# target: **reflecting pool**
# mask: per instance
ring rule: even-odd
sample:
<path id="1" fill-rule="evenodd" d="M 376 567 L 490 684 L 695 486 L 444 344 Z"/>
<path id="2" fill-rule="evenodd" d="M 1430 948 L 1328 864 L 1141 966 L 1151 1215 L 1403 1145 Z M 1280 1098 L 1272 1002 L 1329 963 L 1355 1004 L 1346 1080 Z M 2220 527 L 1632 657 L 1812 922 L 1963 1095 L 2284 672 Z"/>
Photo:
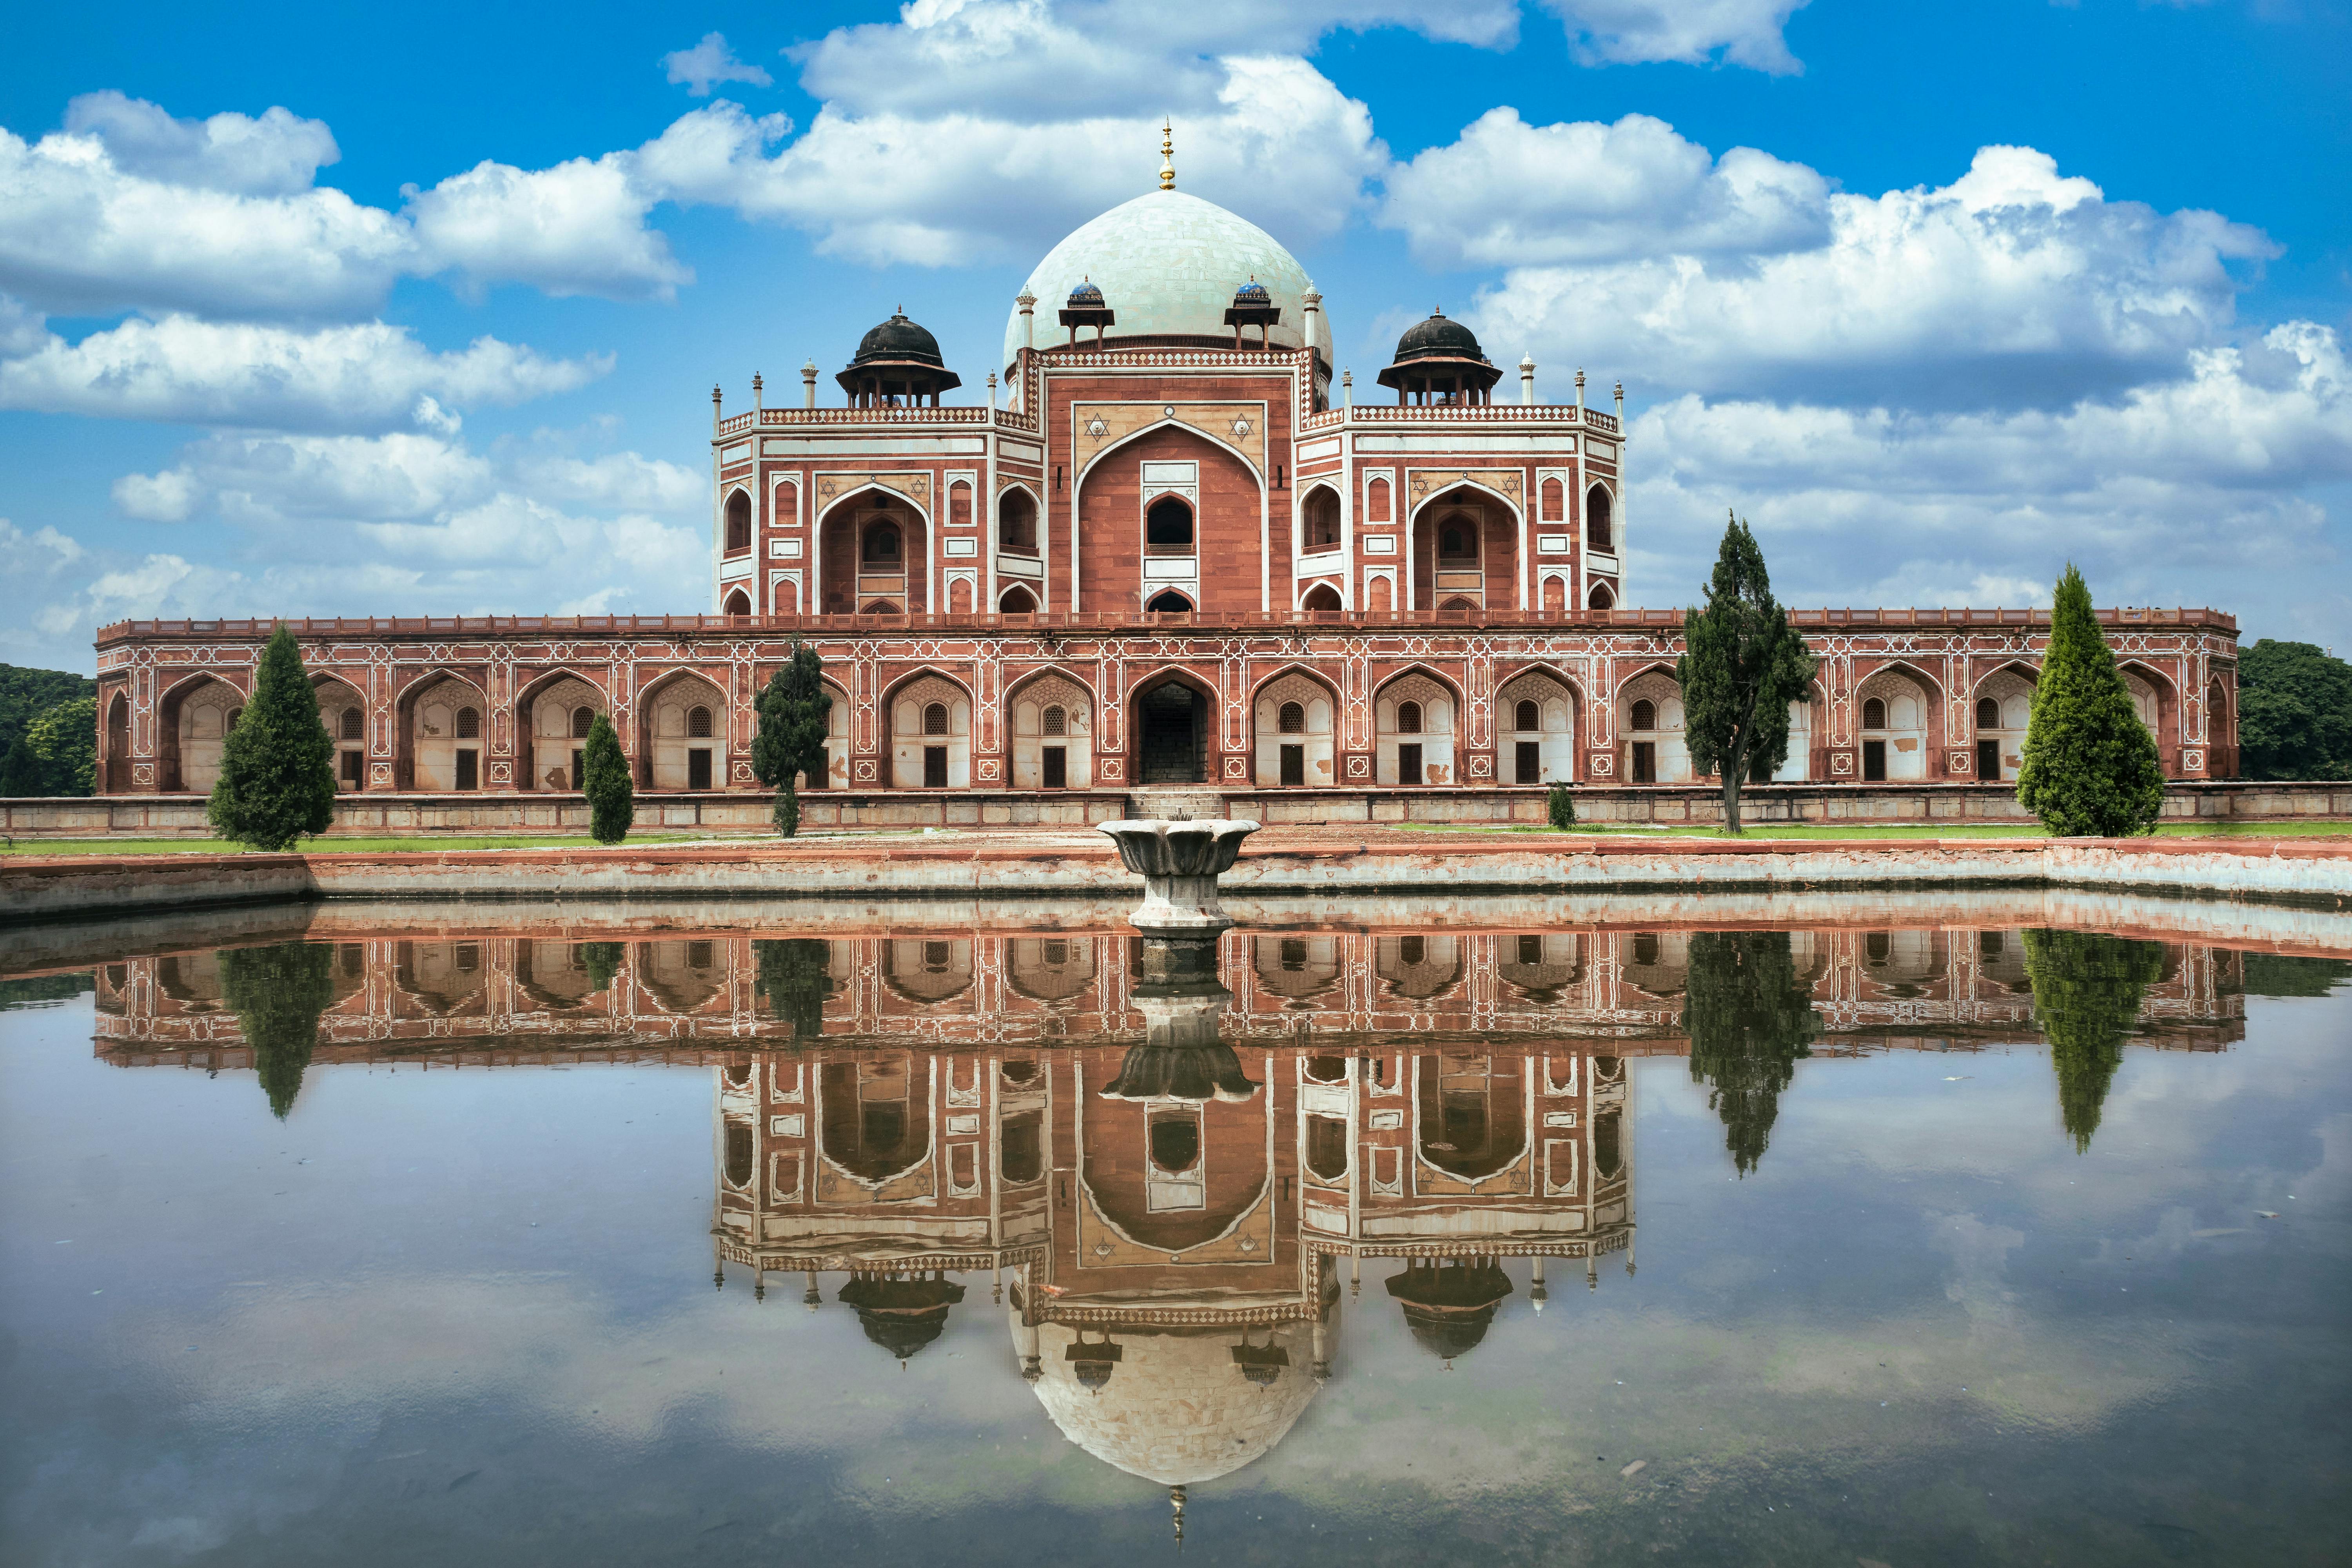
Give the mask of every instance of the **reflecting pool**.
<path id="1" fill-rule="evenodd" d="M 1541 920 L 1497 906 L 1414 925 L 1244 929 L 1207 945 L 1147 943 L 1089 911 L 954 922 L 376 909 L 266 911 L 23 938 L 1 986 L 0 1555 L 12 1563 L 1040 1563 L 1139 1556 L 1276 1563 L 2328 1563 L 2349 1558 L 2352 947 L 2248 941 L 2217 911 L 2067 930 L 1990 897 L 1874 924 Z"/>

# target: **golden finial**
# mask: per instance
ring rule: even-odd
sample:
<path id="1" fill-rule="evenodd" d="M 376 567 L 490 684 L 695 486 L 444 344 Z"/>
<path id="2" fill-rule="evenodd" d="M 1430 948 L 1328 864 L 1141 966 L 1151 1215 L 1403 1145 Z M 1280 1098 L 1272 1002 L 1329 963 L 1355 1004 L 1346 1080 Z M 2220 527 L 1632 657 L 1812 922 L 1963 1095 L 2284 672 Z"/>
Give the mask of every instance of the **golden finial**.
<path id="1" fill-rule="evenodd" d="M 1163 190 L 1172 190 L 1176 183 L 1172 163 L 1172 121 L 1163 117 L 1162 167 L 1160 173 L 1160 188 Z"/>

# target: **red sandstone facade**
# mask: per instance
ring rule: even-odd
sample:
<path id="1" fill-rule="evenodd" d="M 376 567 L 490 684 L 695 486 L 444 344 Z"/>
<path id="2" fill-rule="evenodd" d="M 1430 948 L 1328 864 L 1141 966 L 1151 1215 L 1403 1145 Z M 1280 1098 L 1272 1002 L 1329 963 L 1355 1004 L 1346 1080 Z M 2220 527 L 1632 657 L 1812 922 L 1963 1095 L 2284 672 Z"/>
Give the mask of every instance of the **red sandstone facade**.
<path id="1" fill-rule="evenodd" d="M 593 714 L 610 715 L 643 791 L 751 791 L 754 696 L 798 637 L 819 650 L 836 690 L 825 787 L 842 791 L 1122 792 L 1142 785 L 1384 792 L 1694 782 L 1679 729 L 1679 612 L 1626 609 L 1625 439 L 1620 416 L 1574 403 L 1537 404 L 1533 364 L 1522 362 L 1517 403 L 1490 399 L 1500 377 L 1466 330 L 1438 317 L 1409 331 L 1383 380 L 1398 404 L 1360 406 L 1328 362 L 1320 298 L 1306 281 L 1234 295 L 1230 339 L 1197 301 L 1148 271 L 1132 293 L 1072 291 L 1059 345 L 1024 289 L 984 406 L 938 406 L 939 391 L 958 384 L 928 333 L 901 317 L 875 329 L 841 378 L 850 406 L 818 409 L 811 364 L 801 408 L 713 409 L 713 610 L 704 616 L 293 621 L 350 791 L 560 795 L 576 792 L 575 752 Z M 1778 780 L 1902 785 L 2013 779 L 2047 616 L 2020 610 L 1798 611 L 1822 671 Z M 247 696 L 268 623 L 132 622 L 99 634 L 100 793 L 201 793 L 210 787 L 222 734 Z M 2114 610 L 2102 618 L 2171 778 L 2235 777 L 2235 620 L 2210 610 Z M 1041 265 L 1108 224 L 1101 265 L 1118 267 L 1120 216 L 1138 208 L 1151 237 L 1212 213 L 1219 245 L 1246 225 L 1164 186 L 1095 221 Z M 1258 265 L 1296 264 L 1254 229 Z"/>

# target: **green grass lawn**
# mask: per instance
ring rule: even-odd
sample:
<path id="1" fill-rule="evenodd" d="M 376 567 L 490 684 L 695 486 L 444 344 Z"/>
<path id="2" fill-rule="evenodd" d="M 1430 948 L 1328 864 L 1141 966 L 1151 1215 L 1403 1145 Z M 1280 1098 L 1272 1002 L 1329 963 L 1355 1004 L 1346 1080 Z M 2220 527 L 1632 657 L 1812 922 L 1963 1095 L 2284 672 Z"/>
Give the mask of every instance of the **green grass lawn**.
<path id="1" fill-rule="evenodd" d="M 1842 839 L 1912 839 L 2045 837 L 2039 824 L 1956 822 L 1948 824 L 1855 822 L 1849 824 L 1758 824 L 1748 826 L 1742 837 L 1748 838 Z M 2288 821 L 2276 823 L 2215 822 L 2159 825 L 2157 835 L 2168 837 L 2352 837 L 2352 821 Z M 1418 831 L 1549 834 L 1561 831 L 1590 835 L 1626 835 L 1722 838 L 1728 837 L 1720 827 L 1581 823 L 1563 831 L 1544 825 L 1401 823 L 1389 826 Z"/>

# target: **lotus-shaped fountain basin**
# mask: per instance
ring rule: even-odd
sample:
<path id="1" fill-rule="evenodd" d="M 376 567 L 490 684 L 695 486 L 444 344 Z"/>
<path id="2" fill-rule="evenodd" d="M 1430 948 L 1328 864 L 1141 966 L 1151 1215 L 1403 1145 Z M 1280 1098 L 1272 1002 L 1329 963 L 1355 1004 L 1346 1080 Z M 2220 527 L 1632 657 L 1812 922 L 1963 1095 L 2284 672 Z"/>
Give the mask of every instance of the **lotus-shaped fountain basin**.
<path id="1" fill-rule="evenodd" d="M 1174 935 L 1212 933 L 1234 923 L 1223 911 L 1217 894 L 1217 878 L 1234 866 L 1244 839 L 1260 828 L 1256 821 L 1231 819 L 1185 821 L 1135 819 L 1099 824 L 1099 829 L 1118 844 L 1124 867 L 1146 879 L 1147 900 L 1130 917 L 1130 923 L 1146 933 Z"/>

